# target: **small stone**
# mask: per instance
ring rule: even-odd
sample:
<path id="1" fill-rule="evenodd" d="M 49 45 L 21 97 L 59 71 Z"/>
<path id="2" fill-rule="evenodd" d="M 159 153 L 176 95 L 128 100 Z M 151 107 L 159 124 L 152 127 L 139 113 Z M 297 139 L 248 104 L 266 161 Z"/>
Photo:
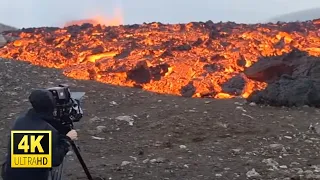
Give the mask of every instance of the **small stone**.
<path id="1" fill-rule="evenodd" d="M 240 153 L 241 151 L 241 149 L 232 149 L 231 151 L 236 154 Z"/>
<path id="2" fill-rule="evenodd" d="M 100 120 L 100 118 L 96 116 L 88 120 L 91 122 L 101 121 Z"/>
<path id="3" fill-rule="evenodd" d="M 142 161 L 145 165 L 148 161 L 149 163 L 149 159 L 146 159 Z"/>
<path id="4" fill-rule="evenodd" d="M 239 102 L 235 102 L 234 104 L 237 105 L 241 105 L 239 106 L 243 105 L 243 104 Z"/>
<path id="5" fill-rule="evenodd" d="M 304 173 L 303 169 L 301 168 L 292 168 L 292 170 L 296 171 L 297 174 L 300 175 Z"/>
<path id="6" fill-rule="evenodd" d="M 73 151 L 68 151 L 66 155 L 68 156 L 72 156 L 73 155 Z"/>
<path id="7" fill-rule="evenodd" d="M 281 148 L 281 151 L 284 146 L 281 144 L 271 144 L 268 146 L 272 149 L 276 150 L 280 150 Z"/>
<path id="8" fill-rule="evenodd" d="M 110 104 L 110 106 L 114 106 L 118 105 L 118 103 L 114 101 L 112 101 L 108 104 Z"/>
<path id="9" fill-rule="evenodd" d="M 125 166 L 131 164 L 131 162 L 127 161 L 123 161 L 121 164 L 121 166 Z"/>
<path id="10" fill-rule="evenodd" d="M 257 172 L 256 171 L 254 167 L 253 169 L 247 172 L 246 175 L 248 178 L 253 177 L 260 177 L 261 175 Z"/>
<path id="11" fill-rule="evenodd" d="M 105 138 L 93 136 L 92 137 L 91 135 L 92 139 L 99 140 L 104 140 Z"/>
<path id="12" fill-rule="evenodd" d="M 301 163 L 295 162 L 291 162 L 290 164 L 291 166 L 298 165 Z"/>
<path id="13" fill-rule="evenodd" d="M 222 174 L 215 174 L 216 177 L 222 177 Z"/>
<path id="14" fill-rule="evenodd" d="M 290 136 L 284 136 L 284 138 L 288 139 L 292 139 L 292 137 Z"/>
<path id="15" fill-rule="evenodd" d="M 181 149 L 185 149 L 188 148 L 184 145 L 180 145 L 179 148 Z"/>
<path id="16" fill-rule="evenodd" d="M 320 166 L 318 165 L 313 165 L 311 168 L 315 169 L 312 171 L 319 173 L 320 171 Z"/>
<path id="17" fill-rule="evenodd" d="M 286 169 L 289 168 L 285 165 L 278 166 L 282 169 Z"/>
<path id="18" fill-rule="evenodd" d="M 250 104 L 249 102 L 249 106 L 256 106 L 256 103 L 255 102 L 251 102 Z"/>
<path id="19" fill-rule="evenodd" d="M 137 161 L 137 157 L 132 156 L 128 156 L 131 158 L 135 160 L 136 161 Z"/>
<path id="20" fill-rule="evenodd" d="M 106 126 L 97 126 L 96 129 L 98 133 L 99 133 L 103 132 L 106 128 Z"/>
<path id="21" fill-rule="evenodd" d="M 303 172 L 305 173 L 303 174 L 308 175 L 313 174 L 313 171 L 309 170 L 307 170 Z"/>
<path id="22" fill-rule="evenodd" d="M 313 141 L 309 140 L 305 140 L 304 142 L 312 144 L 310 143 L 313 143 Z"/>
<path id="23" fill-rule="evenodd" d="M 280 164 L 279 163 L 271 158 L 267 158 L 269 159 L 265 159 L 261 162 L 266 163 L 267 166 L 270 166 L 274 169 L 279 169 L 276 167 Z"/>
<path id="24" fill-rule="evenodd" d="M 130 126 L 133 126 L 134 119 L 130 116 L 119 116 L 114 119 L 121 121 L 125 121 L 128 122 Z"/>
<path id="25" fill-rule="evenodd" d="M 244 112 L 246 112 L 246 111 L 243 107 L 239 106 L 238 107 L 237 105 L 236 110 L 240 110 Z"/>
<path id="26" fill-rule="evenodd" d="M 151 158 L 150 163 L 154 163 L 158 160 L 155 159 L 152 159 Z"/>
<path id="27" fill-rule="evenodd" d="M 166 160 L 165 159 L 160 157 L 156 159 L 152 159 L 151 158 L 150 163 L 162 163 Z"/>

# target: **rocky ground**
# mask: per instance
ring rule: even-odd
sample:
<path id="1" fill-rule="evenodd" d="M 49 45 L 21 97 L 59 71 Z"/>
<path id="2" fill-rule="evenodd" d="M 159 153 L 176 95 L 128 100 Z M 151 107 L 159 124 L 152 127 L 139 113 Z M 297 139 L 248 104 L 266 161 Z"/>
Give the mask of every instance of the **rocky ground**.
<path id="1" fill-rule="evenodd" d="M 70 79 L 63 76 L 60 71 L 33 66 L 26 63 L 0 59 L 0 90 L 1 94 L 0 105 L 1 132 L 2 137 L 7 137 L 11 124 L 16 117 L 29 106 L 27 98 L 32 88 L 48 87 L 64 83 L 70 84 L 73 90 L 79 90 L 87 92 L 84 102 L 85 116 L 75 127 L 80 130 L 78 144 L 81 148 L 81 152 L 93 176 L 105 179 L 169 180 L 246 179 L 320 179 L 320 163 L 319 156 L 320 129 L 316 124 L 319 120 L 320 111 L 316 109 L 307 107 L 295 108 L 278 108 L 248 104 L 242 99 L 226 100 L 196 99 L 159 95 L 134 89 L 112 86 L 91 81 L 82 81 Z M 66 163 L 65 176 L 69 179 L 87 179 L 74 154 L 69 153 Z M 5 153 L 7 138 L 0 138 L 0 145 L 1 156 Z"/>

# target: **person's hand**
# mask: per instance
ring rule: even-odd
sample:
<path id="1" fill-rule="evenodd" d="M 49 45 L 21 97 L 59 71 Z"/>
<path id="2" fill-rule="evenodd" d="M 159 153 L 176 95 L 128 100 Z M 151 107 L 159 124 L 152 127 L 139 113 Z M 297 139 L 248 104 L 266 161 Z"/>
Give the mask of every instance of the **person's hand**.
<path id="1" fill-rule="evenodd" d="M 72 130 L 70 131 L 65 135 L 67 136 L 72 140 L 77 140 L 78 137 L 77 132 L 76 130 Z"/>

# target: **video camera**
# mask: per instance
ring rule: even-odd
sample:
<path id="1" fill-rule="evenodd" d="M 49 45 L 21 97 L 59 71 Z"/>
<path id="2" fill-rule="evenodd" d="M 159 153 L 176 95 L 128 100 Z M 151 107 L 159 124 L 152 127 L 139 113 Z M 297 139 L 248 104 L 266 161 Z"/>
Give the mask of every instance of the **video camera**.
<path id="1" fill-rule="evenodd" d="M 83 115 L 83 111 L 81 107 L 80 101 L 83 97 L 85 94 L 85 92 L 71 92 L 68 85 L 60 85 L 57 87 L 53 87 L 46 89 L 49 90 L 53 95 L 56 107 L 54 113 L 54 117 L 57 123 L 59 123 L 55 125 L 59 132 L 64 133 L 72 128 L 73 128 L 73 122 L 78 122 L 82 119 Z"/>
<path id="2" fill-rule="evenodd" d="M 53 87 L 46 89 L 51 92 L 54 98 L 55 107 L 54 116 L 55 121 L 51 122 L 51 125 L 55 127 L 59 132 L 59 133 L 64 135 L 70 131 L 73 127 L 73 122 L 78 122 L 82 119 L 83 115 L 83 111 L 81 107 L 80 101 L 86 93 L 84 92 L 71 92 L 68 85 L 60 85 L 57 87 Z M 77 147 L 74 142 L 70 139 L 69 141 L 84 170 L 89 180 L 93 180 L 93 179 Z M 61 173 L 58 168 L 57 177 L 53 176 L 53 179 L 61 179 Z"/>

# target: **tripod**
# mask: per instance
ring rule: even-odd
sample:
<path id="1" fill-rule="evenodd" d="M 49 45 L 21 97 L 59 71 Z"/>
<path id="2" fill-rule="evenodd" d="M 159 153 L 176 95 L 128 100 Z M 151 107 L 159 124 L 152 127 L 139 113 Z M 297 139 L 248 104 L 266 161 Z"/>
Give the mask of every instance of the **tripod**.
<path id="1" fill-rule="evenodd" d="M 68 139 L 73 149 L 73 150 L 75 153 L 82 167 L 85 172 L 86 176 L 87 176 L 88 180 L 93 180 L 93 179 L 83 159 L 80 153 L 78 148 L 74 142 L 74 140 L 73 142 L 70 138 Z"/>
<path id="2" fill-rule="evenodd" d="M 67 136 L 64 137 L 67 139 L 71 146 L 79 161 L 88 179 L 89 180 L 93 180 L 93 179 L 81 155 L 77 146 L 73 140 L 72 140 Z M 58 168 L 58 169 L 51 172 L 53 174 L 51 179 L 54 180 L 61 180 L 62 173 L 63 169 L 63 162 Z M 72 129 L 71 127 L 70 129 Z"/>

